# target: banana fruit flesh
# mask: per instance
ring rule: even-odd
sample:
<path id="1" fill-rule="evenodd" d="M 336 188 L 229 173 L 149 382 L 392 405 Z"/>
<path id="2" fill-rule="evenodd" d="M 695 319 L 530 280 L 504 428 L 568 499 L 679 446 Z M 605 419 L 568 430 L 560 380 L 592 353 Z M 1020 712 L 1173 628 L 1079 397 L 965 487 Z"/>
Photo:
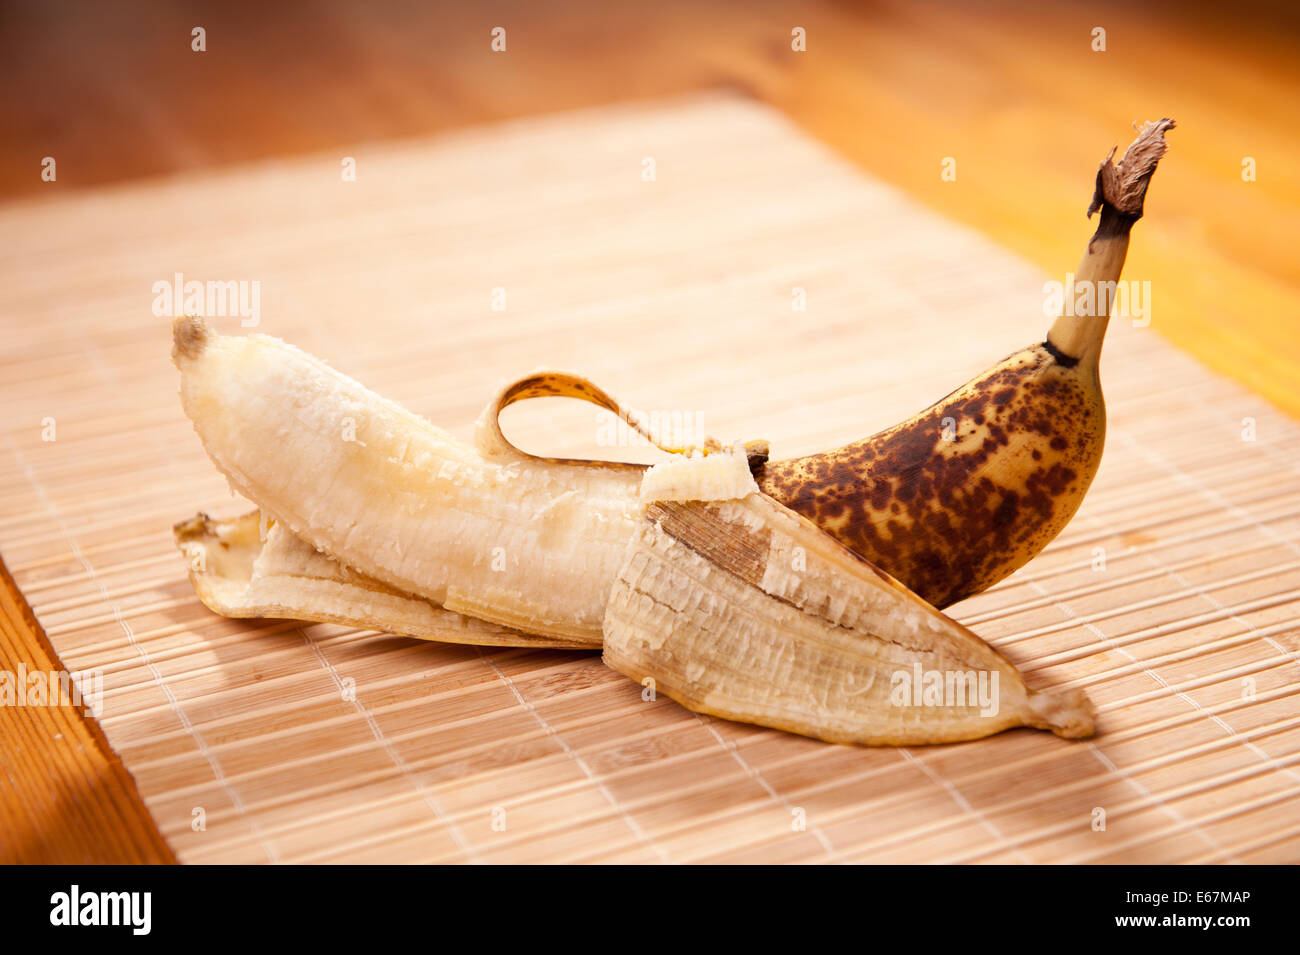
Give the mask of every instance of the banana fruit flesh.
<path id="1" fill-rule="evenodd" d="M 1090 215 L 1100 208 L 1100 222 L 1076 273 L 1075 288 L 1097 290 L 1092 315 L 1066 309 L 1042 342 L 1012 354 L 918 415 L 868 438 L 834 450 L 797 459 L 767 463 L 756 472 L 760 489 L 810 519 L 846 546 L 888 571 L 929 603 L 942 608 L 986 589 L 1024 565 L 1061 531 L 1080 506 L 1101 461 L 1107 417 L 1099 377 L 1099 358 L 1115 283 L 1120 277 L 1132 226 L 1140 218 L 1147 185 L 1167 147 L 1163 136 L 1175 123 L 1166 119 L 1147 124 L 1117 165 L 1110 156 L 1100 166 Z"/>
<path id="2" fill-rule="evenodd" d="M 232 337 L 215 334 L 198 318 L 182 318 L 175 321 L 173 358 L 181 372 L 181 401 L 210 457 L 234 488 L 308 544 L 370 578 L 453 611 L 526 632 L 598 648 L 608 590 L 639 508 L 640 469 L 614 465 L 548 462 L 515 452 L 494 425 L 480 428 L 480 449 L 472 448 L 292 346 L 265 336 Z"/>

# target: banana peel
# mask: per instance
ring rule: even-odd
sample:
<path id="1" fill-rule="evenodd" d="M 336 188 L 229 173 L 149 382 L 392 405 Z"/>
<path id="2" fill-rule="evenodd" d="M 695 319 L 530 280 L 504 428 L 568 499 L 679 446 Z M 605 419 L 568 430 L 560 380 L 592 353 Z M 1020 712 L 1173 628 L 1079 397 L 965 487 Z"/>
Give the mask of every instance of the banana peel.
<path id="1" fill-rule="evenodd" d="M 200 601 L 216 614 L 233 618 L 274 618 L 336 624 L 360 629 L 380 630 L 431 641 L 473 645 L 557 649 L 584 648 L 587 644 L 520 632 L 447 610 L 429 601 L 402 592 L 356 572 L 311 547 L 257 510 L 234 518 L 215 520 L 202 513 L 173 527 L 176 543 L 188 560 L 190 580 Z"/>
<path id="2" fill-rule="evenodd" d="M 1093 733 L 1093 708 L 1082 691 L 1046 695 L 1029 689 L 1013 665 L 968 629 L 937 610 L 879 568 L 844 547 L 812 523 L 759 490 L 752 481 L 738 493 L 717 494 L 715 480 L 697 483 L 688 471 L 666 491 L 657 487 L 653 469 L 644 484 L 645 516 L 633 536 L 610 595 L 604 621 L 604 663 L 695 711 L 780 729 L 835 743 L 907 745 L 969 740 L 1019 726 L 1047 729 L 1068 739 Z"/>

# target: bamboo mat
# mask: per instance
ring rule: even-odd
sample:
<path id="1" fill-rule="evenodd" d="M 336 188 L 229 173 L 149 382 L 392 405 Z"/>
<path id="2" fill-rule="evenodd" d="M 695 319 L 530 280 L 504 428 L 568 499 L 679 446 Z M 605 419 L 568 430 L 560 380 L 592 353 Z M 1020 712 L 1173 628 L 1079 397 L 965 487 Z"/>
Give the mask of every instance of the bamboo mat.
<path id="1" fill-rule="evenodd" d="M 152 314 L 153 282 L 173 278 L 261 282 L 261 330 L 290 340 L 467 439 L 476 413 L 500 381 L 543 365 L 581 370 L 634 407 L 691 412 L 716 436 L 771 439 L 775 456 L 797 455 L 859 437 L 906 416 L 1045 331 L 1042 284 L 1048 276 L 859 173 L 767 109 L 727 96 L 535 119 L 409 145 L 355 148 L 357 181 L 344 183 L 334 154 L 0 209 L 1 364 L 0 551 L 68 668 L 104 672 L 102 727 L 182 862 L 486 861 L 1296 862 L 1300 852 L 1300 425 L 1127 320 L 1113 321 L 1102 369 L 1111 420 L 1105 461 L 1087 501 L 1067 531 L 1021 573 L 952 612 L 1001 649 L 1037 687 L 1085 686 L 1101 711 L 1098 737 L 1079 743 L 1024 729 L 966 745 L 905 749 L 855 749 L 696 716 L 663 698 L 653 703 L 593 654 L 462 648 L 328 626 L 222 620 L 197 603 L 169 527 L 200 508 L 224 516 L 243 510 L 207 459 L 178 405 L 167 319 Z M 507 413 L 507 429 L 524 446 L 567 454 L 591 446 L 597 424 L 588 405 L 534 401 Z M 1081 171 L 1079 219 L 1060 223 L 1084 244 L 1091 170 Z M 1161 215 L 1157 174 L 1147 214 Z"/>

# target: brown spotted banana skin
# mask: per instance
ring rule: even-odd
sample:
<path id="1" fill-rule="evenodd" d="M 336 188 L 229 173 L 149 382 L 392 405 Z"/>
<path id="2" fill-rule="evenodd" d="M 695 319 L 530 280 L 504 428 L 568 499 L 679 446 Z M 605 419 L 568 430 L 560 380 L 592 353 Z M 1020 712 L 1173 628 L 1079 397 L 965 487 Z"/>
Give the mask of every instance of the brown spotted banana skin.
<path id="1" fill-rule="evenodd" d="M 854 551 L 880 566 L 937 608 L 942 608 L 988 588 L 1024 565 L 1061 531 L 1079 507 L 1100 462 L 1105 436 L 1105 409 L 1095 362 L 1075 363 L 1040 344 L 1017 352 L 913 418 L 863 440 L 823 453 L 765 464 L 755 475 L 761 489 L 811 520 Z M 944 437 L 944 418 L 953 418 L 949 426 L 950 441 Z"/>

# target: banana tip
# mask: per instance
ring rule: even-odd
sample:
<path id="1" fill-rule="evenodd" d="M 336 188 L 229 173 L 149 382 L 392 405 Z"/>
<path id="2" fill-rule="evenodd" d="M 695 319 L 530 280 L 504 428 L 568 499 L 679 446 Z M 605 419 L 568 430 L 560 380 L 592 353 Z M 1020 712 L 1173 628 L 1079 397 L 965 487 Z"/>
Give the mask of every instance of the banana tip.
<path id="1" fill-rule="evenodd" d="M 194 316 L 180 316 L 173 320 L 173 342 L 172 359 L 178 366 L 182 359 L 196 359 L 202 351 L 209 336 L 209 329 L 202 318 Z"/>
<path id="2" fill-rule="evenodd" d="M 1069 739 L 1088 737 L 1094 734 L 1095 709 L 1083 690 L 1074 690 L 1055 693 L 1032 693 L 1029 699 L 1030 706 L 1038 721 L 1033 724 L 1040 728 L 1049 729 L 1058 736 Z"/>

